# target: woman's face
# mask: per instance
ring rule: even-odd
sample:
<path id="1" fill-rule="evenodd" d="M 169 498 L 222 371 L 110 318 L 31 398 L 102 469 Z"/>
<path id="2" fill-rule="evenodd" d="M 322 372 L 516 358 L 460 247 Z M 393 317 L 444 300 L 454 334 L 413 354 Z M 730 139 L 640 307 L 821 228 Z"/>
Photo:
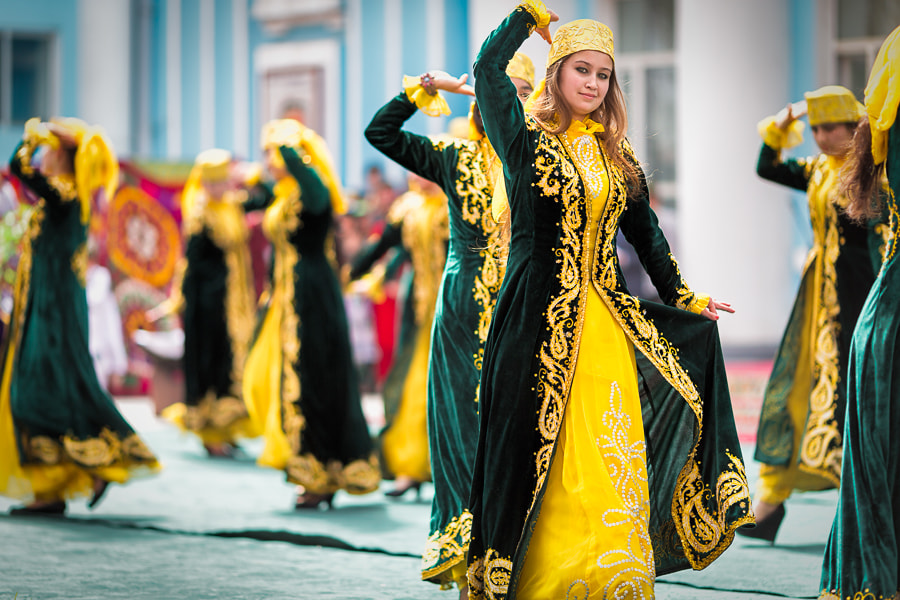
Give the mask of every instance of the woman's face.
<path id="1" fill-rule="evenodd" d="M 845 156 L 848 152 L 853 138 L 854 132 L 853 128 L 843 123 L 827 123 L 814 126 L 812 128 L 814 138 L 819 148 L 824 154 L 839 157 Z"/>
<path id="2" fill-rule="evenodd" d="M 524 103 L 532 92 L 533 88 L 529 82 L 523 79 L 515 77 L 510 77 L 510 79 L 515 86 L 519 99 Z"/>
<path id="3" fill-rule="evenodd" d="M 558 79 L 558 83 L 563 99 L 575 118 L 582 120 L 599 108 L 602 104 L 608 91 L 614 65 L 610 56 L 597 50 L 583 50 L 573 54 L 566 58 L 560 68 Z"/>

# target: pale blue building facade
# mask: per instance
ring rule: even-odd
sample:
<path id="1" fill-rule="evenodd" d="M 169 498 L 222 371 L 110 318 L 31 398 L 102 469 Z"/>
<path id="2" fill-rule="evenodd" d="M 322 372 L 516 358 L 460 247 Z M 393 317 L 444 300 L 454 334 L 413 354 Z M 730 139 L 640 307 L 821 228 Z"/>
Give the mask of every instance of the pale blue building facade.
<path id="1" fill-rule="evenodd" d="M 402 186 L 404 173 L 364 142 L 363 131 L 377 109 L 400 90 L 402 77 L 433 69 L 469 74 L 482 40 L 516 4 L 515 0 L 0 0 L 0 155 L 12 153 L 26 116 L 74 115 L 105 126 L 120 156 L 138 160 L 190 162 L 200 150 L 214 146 L 230 149 L 239 157 L 259 159 L 259 130 L 266 120 L 296 111 L 328 141 L 347 188 L 362 190 L 368 166 L 381 165 L 393 185 Z M 735 304 L 739 313 L 720 322 L 724 343 L 736 346 L 773 346 L 781 335 L 796 287 L 798 261 L 810 236 L 804 198 L 758 179 L 754 171 L 760 143 L 755 123 L 821 85 L 841 83 L 861 95 L 872 60 L 882 40 L 900 21 L 900 4 L 895 0 L 562 0 L 547 3 L 564 21 L 593 17 L 610 24 L 616 36 L 616 66 L 628 98 L 630 137 L 650 176 L 685 276 L 699 289 Z M 432 135 L 446 130 L 448 119 L 415 116 L 408 127 Z M 535 36 L 522 47 L 543 74 L 547 46 Z M 468 98 L 449 98 L 454 117 L 468 114 Z M 814 153 L 811 138 L 798 151 Z"/>

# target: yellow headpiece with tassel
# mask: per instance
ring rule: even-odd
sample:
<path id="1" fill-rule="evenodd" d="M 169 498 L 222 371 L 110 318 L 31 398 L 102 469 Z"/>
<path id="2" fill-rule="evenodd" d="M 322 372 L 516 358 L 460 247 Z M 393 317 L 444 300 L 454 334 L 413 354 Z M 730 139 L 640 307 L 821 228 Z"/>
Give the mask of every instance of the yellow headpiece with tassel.
<path id="1" fill-rule="evenodd" d="M 875 164 L 881 164 L 886 160 L 888 147 L 888 132 L 894 124 L 900 104 L 900 25 L 890 33 L 883 43 L 874 62 L 865 91 L 865 107 L 868 115 L 872 137 L 872 151 Z"/>
<path id="2" fill-rule="evenodd" d="M 277 119 L 264 124 L 262 131 L 261 140 L 263 150 L 287 146 L 302 150 L 310 159 L 310 163 L 316 170 L 323 182 L 329 190 L 333 209 L 336 214 L 343 214 L 346 210 L 346 206 L 337 172 L 334 167 L 330 152 L 323 138 L 310 128 L 293 119 Z M 276 161 L 281 160 L 280 154 L 276 154 Z"/>
<path id="3" fill-rule="evenodd" d="M 562 58 L 583 50 L 594 50 L 602 52 L 610 56 L 615 61 L 613 35 L 609 27 L 598 21 L 590 19 L 579 19 L 567 23 L 559 27 L 553 35 L 552 41 L 548 55 L 546 66 L 548 67 Z"/>
<path id="4" fill-rule="evenodd" d="M 102 128 L 89 125 L 81 119 L 66 117 L 51 119 L 51 123 L 63 130 L 76 141 L 74 164 L 76 190 L 81 207 L 81 222 L 86 224 L 89 218 L 94 194 L 102 188 L 105 192 L 107 199 L 111 200 L 117 188 L 119 179 L 119 164 L 111 144 Z M 39 118 L 32 118 L 25 123 L 25 138 L 37 144 L 45 144 L 55 149 L 60 147 L 60 140 Z"/>
<path id="5" fill-rule="evenodd" d="M 188 233 L 193 224 L 194 213 L 198 198 L 203 188 L 203 183 L 216 183 L 225 181 L 229 178 L 232 153 L 224 149 L 214 148 L 200 152 L 197 156 L 188 178 L 182 190 L 181 199 L 182 222 L 183 230 Z"/>

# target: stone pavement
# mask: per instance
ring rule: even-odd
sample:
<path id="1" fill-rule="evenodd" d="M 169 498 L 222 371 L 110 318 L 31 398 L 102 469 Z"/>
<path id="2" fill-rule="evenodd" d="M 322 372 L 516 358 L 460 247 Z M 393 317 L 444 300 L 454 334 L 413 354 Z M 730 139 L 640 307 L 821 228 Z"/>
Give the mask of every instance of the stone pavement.
<path id="1" fill-rule="evenodd" d="M 86 599 L 338 599 L 453 600 L 458 594 L 418 580 L 419 557 L 428 529 L 431 488 L 426 486 L 421 499 L 388 500 L 381 492 L 355 497 L 339 492 L 333 510 L 293 512 L 293 491 L 280 472 L 257 467 L 251 458 L 260 450 L 257 440 L 246 443 L 246 460 L 207 459 L 198 442 L 156 418 L 149 401 L 119 401 L 123 412 L 165 464 L 163 472 L 153 478 L 113 487 L 95 511 L 87 510 L 83 501 L 71 502 L 68 517 L 8 517 L 9 500 L 0 499 L 0 600 Z M 796 495 L 787 502 L 788 514 L 774 546 L 740 537 L 714 564 L 701 572 L 681 572 L 659 578 L 656 590 L 658 600 L 717 599 L 816 598 L 822 556 L 838 494 L 832 492 Z M 759 469 L 752 459 L 752 444 L 745 444 L 744 454 L 752 484 Z"/>

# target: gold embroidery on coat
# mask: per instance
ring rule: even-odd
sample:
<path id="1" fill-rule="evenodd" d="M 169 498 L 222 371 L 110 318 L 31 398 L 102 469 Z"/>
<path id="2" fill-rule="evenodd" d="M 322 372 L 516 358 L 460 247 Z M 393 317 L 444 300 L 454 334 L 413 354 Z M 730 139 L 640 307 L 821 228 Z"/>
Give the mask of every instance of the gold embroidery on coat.
<path id="1" fill-rule="evenodd" d="M 835 417 L 835 405 L 839 398 L 840 365 L 839 361 L 840 309 L 837 293 L 837 272 L 835 266 L 841 252 L 841 243 L 836 203 L 841 201 L 833 196 L 835 174 L 830 160 L 823 155 L 814 165 L 817 185 L 810 184 L 808 191 L 809 208 L 814 237 L 815 273 L 814 282 L 819 283 L 814 290 L 813 313 L 812 367 L 813 386 L 810 392 L 809 410 L 799 451 L 800 469 L 827 479 L 835 486 L 839 486 L 842 457 L 842 436 Z"/>
<path id="2" fill-rule="evenodd" d="M 86 277 L 88 265 L 88 255 L 86 243 L 82 243 L 77 247 L 72 256 L 70 261 L 71 269 L 82 287 L 86 287 Z"/>
<path id="3" fill-rule="evenodd" d="M 461 514 L 452 518 L 445 527 L 431 534 L 427 540 L 422 558 L 422 579 L 427 580 L 440 576 L 452 567 L 465 559 L 471 536 L 473 515 L 467 510 L 463 510 Z M 441 583 L 450 583 L 448 580 Z"/>
<path id="4" fill-rule="evenodd" d="M 478 142 L 464 142 L 458 144 L 458 154 L 456 192 L 461 202 L 460 209 L 464 220 L 477 228 L 483 240 L 484 247 L 471 249 L 477 250 L 483 264 L 473 283 L 473 293 L 476 304 L 480 309 L 476 334 L 478 341 L 478 352 L 473 358 L 476 369 L 480 371 L 483 363 L 484 347 L 487 337 L 499 288 L 503 277 L 504 265 L 500 256 L 499 238 L 500 228 L 492 216 L 491 207 L 494 180 L 500 169 L 499 161 L 486 137 Z"/>

